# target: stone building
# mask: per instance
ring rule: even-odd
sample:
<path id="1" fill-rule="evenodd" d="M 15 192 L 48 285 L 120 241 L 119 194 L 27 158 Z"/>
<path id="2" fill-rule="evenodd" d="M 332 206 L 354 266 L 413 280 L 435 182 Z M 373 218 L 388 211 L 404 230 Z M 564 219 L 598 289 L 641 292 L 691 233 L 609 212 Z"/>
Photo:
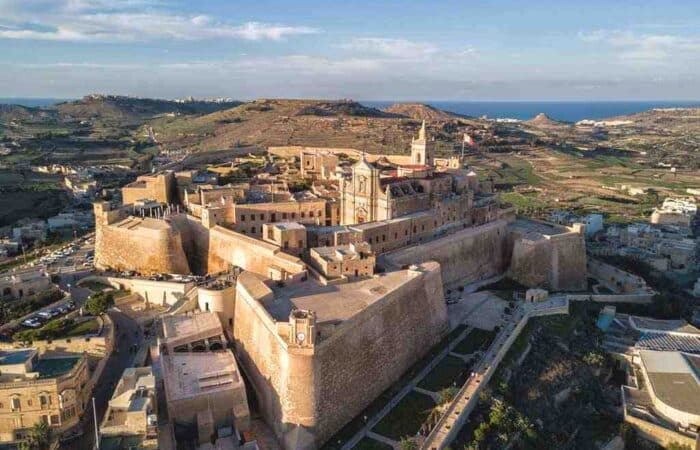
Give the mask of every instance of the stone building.
<path id="1" fill-rule="evenodd" d="M 158 449 L 158 409 L 156 380 L 151 367 L 132 367 L 125 369 L 110 399 L 100 427 L 100 448 L 127 448 L 126 444 L 121 446 L 122 440 L 129 441 L 131 447 L 138 440 L 138 449 Z"/>
<path id="2" fill-rule="evenodd" d="M 139 176 L 137 180 L 127 185 L 122 188 L 122 202 L 125 204 L 132 204 L 139 200 L 153 200 L 167 205 L 173 203 L 176 197 L 176 190 L 175 177 L 172 171 L 160 174 Z"/>
<path id="3" fill-rule="evenodd" d="M 33 295 L 48 289 L 51 285 L 50 276 L 42 269 L 32 268 L 30 269 L 20 270 L 12 272 L 8 272 L 0 276 L 0 300 L 6 301 L 20 299 L 24 297 Z"/>
<path id="4" fill-rule="evenodd" d="M 305 226 L 297 222 L 276 222 L 263 225 L 263 234 L 262 239 L 266 242 L 271 243 L 279 247 L 285 252 L 299 257 L 307 247 L 307 232 Z"/>
<path id="5" fill-rule="evenodd" d="M 368 277 L 373 275 L 376 262 L 376 258 L 368 243 L 359 243 L 338 246 L 326 247 L 318 247 L 310 249 L 309 259 L 313 267 L 317 269 L 326 279 L 344 278 L 355 278 Z"/>
<path id="6" fill-rule="evenodd" d="M 40 356 L 36 349 L 26 348 L 22 349 L 0 351 L 0 444 L 15 443 L 26 438 L 28 430 L 41 420 L 47 423 L 56 434 L 78 424 L 90 393 L 85 387 L 89 377 L 86 356 L 75 356 L 51 357 Z"/>
<path id="7" fill-rule="evenodd" d="M 700 442 L 698 432 L 700 428 L 700 384 L 696 370 L 700 365 L 700 356 L 674 351 L 639 350 L 638 355 L 632 358 L 637 369 L 633 373 L 634 386 L 622 386 L 623 409 L 625 421 L 632 425 L 642 437 L 665 447 L 674 442 L 696 449 Z"/>
<path id="8" fill-rule="evenodd" d="M 164 316 L 162 320 L 163 336 L 159 343 L 165 354 L 169 354 L 185 352 L 198 352 L 224 350 L 227 343 L 219 317 L 213 312 L 202 312 L 194 315 L 178 315 Z"/>
<path id="9" fill-rule="evenodd" d="M 450 221 L 470 220 L 475 195 L 480 193 L 478 186 L 473 174 L 459 167 L 455 169 L 448 165 L 438 168 L 434 165 L 433 144 L 426 135 L 424 122 L 417 139 L 413 140 L 411 146 L 411 164 L 394 164 L 380 160 L 370 164 L 364 156 L 352 168 L 352 174 L 349 180 L 341 181 L 340 224 L 359 224 L 396 218 L 418 212 L 432 210 L 439 216 L 448 216 Z"/>
<path id="10" fill-rule="evenodd" d="M 169 419 L 175 424 L 196 425 L 200 444 L 207 443 L 220 427 L 233 426 L 241 432 L 248 430 L 250 423 L 250 416 L 245 386 L 233 354 L 228 351 L 193 353 L 174 353 L 161 355 L 161 367 Z"/>

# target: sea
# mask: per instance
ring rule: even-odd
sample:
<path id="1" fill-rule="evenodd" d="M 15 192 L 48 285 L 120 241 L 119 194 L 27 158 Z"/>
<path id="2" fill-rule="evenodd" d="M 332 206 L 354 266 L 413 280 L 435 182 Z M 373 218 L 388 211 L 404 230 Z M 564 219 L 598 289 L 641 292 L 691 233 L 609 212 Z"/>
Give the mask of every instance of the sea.
<path id="1" fill-rule="evenodd" d="M 594 101 L 590 102 L 582 101 L 419 101 L 439 109 L 471 117 L 508 118 L 523 120 L 531 119 L 540 113 L 544 113 L 551 118 L 558 121 L 573 122 L 586 119 L 600 119 L 646 111 L 655 108 L 673 108 L 700 107 L 700 100 L 696 101 Z M 383 109 L 395 103 L 391 101 L 362 101 L 365 105 Z"/>
<path id="2" fill-rule="evenodd" d="M 646 111 L 655 108 L 669 108 L 700 107 L 700 100 L 692 101 L 437 101 L 423 100 L 416 102 L 429 104 L 439 109 L 471 117 L 508 118 L 523 120 L 531 119 L 540 113 L 544 113 L 551 118 L 559 121 L 574 122 L 585 119 L 600 119 Z M 16 104 L 32 107 L 47 107 L 62 102 L 73 100 L 64 98 L 0 98 L 0 104 Z M 382 109 L 398 102 L 390 101 L 360 101 L 365 105 Z"/>

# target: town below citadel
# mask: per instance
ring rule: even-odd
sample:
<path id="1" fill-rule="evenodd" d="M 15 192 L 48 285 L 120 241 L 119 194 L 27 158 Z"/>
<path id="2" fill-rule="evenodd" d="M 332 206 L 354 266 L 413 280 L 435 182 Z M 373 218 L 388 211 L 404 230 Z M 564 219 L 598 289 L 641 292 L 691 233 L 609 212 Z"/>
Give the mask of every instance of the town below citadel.
<path id="1" fill-rule="evenodd" d="M 429 107 L 399 105 L 387 112 L 361 110 L 355 102 L 258 101 L 236 106 L 229 100 L 200 102 L 190 99 L 166 104 L 168 108 L 202 108 L 196 112 L 164 112 L 137 127 L 139 143 L 126 154 L 136 162 L 125 169 L 123 160 L 102 164 L 68 162 L 37 164 L 12 159 L 28 141 L 19 134 L 5 141 L 6 170 L 32 180 L 57 178 L 73 207 L 46 219 L 19 220 L 0 244 L 7 270 L 0 275 L 4 341 L 0 343 L 0 444 L 15 445 L 30 438 L 44 423 L 57 447 L 78 448 L 243 449 L 388 449 L 505 448 L 504 435 L 514 448 L 651 448 L 673 445 L 700 448 L 700 334 L 697 201 L 700 191 L 696 170 L 661 154 L 648 171 L 663 190 L 641 185 L 624 166 L 571 168 L 571 151 L 619 158 L 611 149 L 577 149 L 564 142 L 627 135 L 641 124 L 618 121 L 565 124 L 540 116 L 527 123 L 463 119 Z M 314 117 L 306 136 L 292 142 L 268 142 L 245 126 L 273 110 L 302 103 L 303 113 L 277 112 L 272 128 Z M 194 125 L 188 134 L 173 130 L 188 113 L 200 122 L 212 116 L 225 133 L 202 132 L 201 140 L 215 140 L 234 130 L 237 142 L 215 149 L 193 148 Z M 91 96 L 62 112 L 76 128 L 95 127 L 101 118 L 78 118 L 81 109 L 99 102 L 129 102 L 127 98 Z M 384 138 L 400 131 L 411 137 L 366 142 L 378 125 L 370 120 L 384 120 Z M 32 118 L 13 118 L 16 131 L 46 119 L 37 110 Z M 581 189 L 594 189 L 603 204 L 580 199 Z M 343 146 L 320 145 L 313 138 L 320 128 L 330 142 Z M 30 138 L 33 146 L 47 136 Z"/>

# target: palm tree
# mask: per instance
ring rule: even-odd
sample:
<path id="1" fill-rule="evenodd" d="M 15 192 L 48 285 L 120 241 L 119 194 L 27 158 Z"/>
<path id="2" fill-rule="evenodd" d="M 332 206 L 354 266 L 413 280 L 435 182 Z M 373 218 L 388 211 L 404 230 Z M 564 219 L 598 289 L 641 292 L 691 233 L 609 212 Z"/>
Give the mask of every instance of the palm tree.
<path id="1" fill-rule="evenodd" d="M 38 421 L 29 431 L 27 440 L 21 443 L 19 447 L 20 450 L 47 450 L 50 448 L 51 438 L 51 430 L 48 425 L 48 423 L 44 421 Z"/>

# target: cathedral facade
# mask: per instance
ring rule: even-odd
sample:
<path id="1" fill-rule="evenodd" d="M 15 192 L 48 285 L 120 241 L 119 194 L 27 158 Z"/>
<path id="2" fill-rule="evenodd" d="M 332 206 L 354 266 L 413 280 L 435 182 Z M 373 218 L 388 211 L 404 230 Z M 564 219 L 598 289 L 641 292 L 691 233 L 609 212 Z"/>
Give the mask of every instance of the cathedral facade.
<path id="1" fill-rule="evenodd" d="M 468 172 L 459 165 L 436 167 L 433 154 L 434 142 L 428 139 L 424 121 L 417 138 L 413 139 L 411 146 L 411 164 L 401 165 L 378 162 L 370 164 L 364 157 L 352 167 L 352 176 L 341 183 L 340 210 L 340 223 L 346 225 L 359 224 L 396 218 L 418 212 L 442 208 L 446 202 L 452 205 L 454 220 L 465 219 L 473 203 L 474 193 L 478 192 L 478 184 L 475 172 Z"/>

